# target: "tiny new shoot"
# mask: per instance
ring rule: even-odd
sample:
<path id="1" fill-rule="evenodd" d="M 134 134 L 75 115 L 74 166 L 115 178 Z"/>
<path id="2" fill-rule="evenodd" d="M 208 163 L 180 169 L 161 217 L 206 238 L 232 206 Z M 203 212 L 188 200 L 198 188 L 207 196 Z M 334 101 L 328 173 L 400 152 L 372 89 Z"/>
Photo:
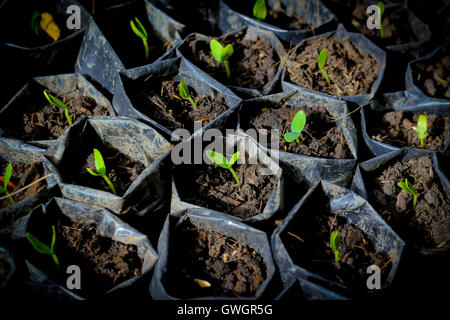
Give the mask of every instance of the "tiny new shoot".
<path id="1" fill-rule="evenodd" d="M 90 168 L 86 168 L 86 169 L 91 175 L 103 177 L 103 178 L 106 182 L 114 195 L 117 195 L 116 190 L 113 184 L 109 178 L 108 178 L 106 169 L 104 161 L 102 156 L 99 150 L 95 149 L 93 149 L 94 153 L 94 160 L 97 173 L 93 172 Z"/>
<path id="2" fill-rule="evenodd" d="M 4 173 L 3 180 L 3 186 L 0 186 L 0 194 L 6 193 L 5 194 L 5 195 L 9 196 L 9 193 L 7 189 L 12 173 L 12 165 L 13 164 L 9 163 L 6 168 Z M 15 202 L 11 195 L 10 197 L 8 198 L 11 204 L 14 204 Z"/>
<path id="3" fill-rule="evenodd" d="M 142 41 L 144 46 L 145 52 L 145 59 L 148 60 L 149 58 L 148 36 L 148 35 L 146 30 L 140 21 L 137 17 L 135 17 L 136 25 L 131 19 L 130 21 L 130 25 L 132 30 Z"/>
<path id="4" fill-rule="evenodd" d="M 412 196 L 413 196 L 413 210 L 416 206 L 417 202 L 417 192 L 413 186 L 413 185 L 410 184 L 406 178 L 405 181 L 398 182 L 398 186 L 403 189 L 406 193 Z"/>
<path id="5" fill-rule="evenodd" d="M 72 126 L 72 121 L 70 116 L 68 107 L 59 99 L 49 94 L 44 90 L 44 94 L 49 103 L 64 110 L 64 113 L 67 120 L 69 124 L 69 126 Z"/>
<path id="6" fill-rule="evenodd" d="M 385 38 L 384 28 L 383 23 L 383 17 L 385 9 L 385 6 L 383 2 L 378 2 L 377 5 L 379 9 L 379 15 L 380 31 L 380 38 Z"/>
<path id="7" fill-rule="evenodd" d="M 327 73 L 324 68 L 327 62 L 328 58 L 328 52 L 326 49 L 322 49 L 320 52 L 318 59 L 318 66 L 320 70 L 325 78 L 329 86 L 331 85 L 330 79 Z"/>
<path id="8" fill-rule="evenodd" d="M 233 154 L 229 161 L 227 160 L 225 156 L 217 152 L 211 150 L 207 150 L 206 153 L 207 157 L 215 164 L 220 167 L 230 170 L 239 186 L 241 183 L 236 173 L 232 167 L 233 164 L 238 160 L 240 153 L 239 151 Z"/>
<path id="9" fill-rule="evenodd" d="M 266 18 L 267 14 L 267 10 L 265 2 L 265 0 L 257 0 L 254 5 L 253 9 L 253 13 L 254 17 L 260 20 L 264 20 Z"/>
<path id="10" fill-rule="evenodd" d="M 229 79 L 231 75 L 230 73 L 230 69 L 228 64 L 228 60 L 231 55 L 233 54 L 234 50 L 232 45 L 230 44 L 226 45 L 225 47 L 220 44 L 217 40 L 213 39 L 210 43 L 210 48 L 213 55 L 216 60 L 224 65 L 226 72 L 227 78 Z"/>
<path id="11" fill-rule="evenodd" d="M 286 132 L 284 136 L 285 141 L 289 143 L 295 140 L 298 144 L 300 143 L 299 138 L 300 135 L 306 123 L 306 115 L 304 111 L 300 109 L 295 115 L 292 121 L 291 126 L 291 130 L 290 132 Z"/>
<path id="12" fill-rule="evenodd" d="M 60 264 L 55 252 L 56 233 L 54 224 L 53 226 L 52 224 L 52 233 L 53 231 L 52 237 L 51 246 L 49 247 L 40 241 L 38 239 L 28 232 L 26 233 L 26 237 L 31 244 L 38 253 L 46 255 L 50 255 L 58 268 L 60 267 Z"/>
<path id="13" fill-rule="evenodd" d="M 39 22 L 40 14 L 38 11 L 35 11 L 32 16 L 31 21 L 31 27 L 37 36 L 39 36 L 39 26 L 40 20 Z"/>
<path id="14" fill-rule="evenodd" d="M 423 147 L 424 147 L 424 139 L 426 138 L 427 134 L 428 125 L 427 121 L 427 117 L 424 115 L 420 115 L 418 118 L 416 127 L 418 139 L 420 140 L 420 146 Z"/>
<path id="15" fill-rule="evenodd" d="M 184 81 L 180 81 L 179 86 L 179 92 L 182 99 L 186 99 L 189 100 L 192 105 L 194 110 L 198 109 L 197 108 L 197 106 L 194 100 L 189 94 L 189 90 L 186 82 Z"/>
<path id="16" fill-rule="evenodd" d="M 333 252 L 334 252 L 335 256 L 335 262 L 338 263 L 339 261 L 339 248 L 341 241 L 340 235 L 338 231 L 333 231 L 330 237 L 330 247 Z"/>

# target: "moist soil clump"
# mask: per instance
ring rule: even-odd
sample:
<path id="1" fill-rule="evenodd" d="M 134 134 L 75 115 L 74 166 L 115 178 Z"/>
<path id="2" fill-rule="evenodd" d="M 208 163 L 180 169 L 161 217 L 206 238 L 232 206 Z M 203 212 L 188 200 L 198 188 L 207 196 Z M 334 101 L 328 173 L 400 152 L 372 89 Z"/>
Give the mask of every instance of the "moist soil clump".
<path id="1" fill-rule="evenodd" d="M 252 297 L 267 278 L 267 268 L 264 260 L 251 248 L 232 238 L 201 226 L 196 227 L 186 220 L 176 229 L 170 244 L 170 252 L 168 262 L 168 270 L 163 280 L 167 286 L 167 291 L 174 296 L 184 298 L 205 297 L 209 296 L 216 297 Z M 202 280 L 210 284 L 210 287 L 202 287 L 195 281 Z"/>
<path id="2" fill-rule="evenodd" d="M 450 89 L 449 85 L 450 81 L 450 56 L 446 56 L 441 59 L 430 64 L 429 62 L 416 64 L 413 68 L 413 75 L 415 84 L 426 94 L 431 97 L 435 98 L 444 99 L 450 99 Z"/>
<path id="3" fill-rule="evenodd" d="M 379 66 L 376 59 L 369 54 L 364 52 L 354 45 L 347 39 L 337 40 L 335 35 L 315 40 L 302 44 L 290 58 L 286 61 L 287 73 L 287 80 L 295 84 L 308 89 L 325 93 L 335 96 L 351 96 L 368 94 L 371 92 L 379 74 Z M 328 49 L 328 61 L 324 69 L 330 77 L 331 85 L 328 85 L 324 77 L 317 64 L 319 54 L 322 49 Z"/>

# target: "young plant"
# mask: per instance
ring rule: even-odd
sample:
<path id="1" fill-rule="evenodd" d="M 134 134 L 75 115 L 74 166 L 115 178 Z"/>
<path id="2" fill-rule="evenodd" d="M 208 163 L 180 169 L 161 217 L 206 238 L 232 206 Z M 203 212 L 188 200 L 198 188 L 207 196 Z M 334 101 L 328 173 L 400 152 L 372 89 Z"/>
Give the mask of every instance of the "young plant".
<path id="1" fill-rule="evenodd" d="M 57 41 L 60 37 L 60 30 L 53 17 L 50 13 L 44 12 L 42 14 L 37 11 L 35 11 L 32 16 L 31 19 L 31 27 L 37 37 L 39 34 L 39 27 L 43 30 L 55 41 Z"/>
<path id="2" fill-rule="evenodd" d="M 12 173 L 12 165 L 10 162 L 6 167 L 3 179 L 3 186 L 0 186 L 0 194 L 5 193 L 5 195 L 9 195 L 9 193 L 7 189 Z M 9 198 L 8 198 L 11 204 L 14 204 L 15 202 L 11 195 Z"/>
<path id="3" fill-rule="evenodd" d="M 407 193 L 412 196 L 413 196 L 413 210 L 416 206 L 417 200 L 417 192 L 413 186 L 413 185 L 410 184 L 406 178 L 405 181 L 398 182 L 398 186 L 404 190 Z"/>
<path id="4" fill-rule="evenodd" d="M 40 15 L 41 14 L 37 11 L 35 11 L 32 16 L 31 21 L 31 26 L 37 37 L 39 34 L 39 27 L 40 19 L 39 21 Z"/>
<path id="5" fill-rule="evenodd" d="M 54 224 L 53 226 L 52 224 L 52 233 L 53 231 L 52 237 L 51 246 L 49 247 L 40 241 L 38 239 L 28 232 L 26 233 L 26 237 L 31 244 L 38 253 L 47 255 L 51 255 L 52 258 L 58 268 L 60 267 L 60 264 L 55 252 L 56 233 Z"/>
<path id="6" fill-rule="evenodd" d="M 329 86 L 331 85 L 330 79 L 327 73 L 324 68 L 327 62 L 328 58 L 328 52 L 326 49 L 322 49 L 319 55 L 318 60 L 318 66 L 320 70 L 324 76 Z"/>
<path id="7" fill-rule="evenodd" d="M 335 262 L 338 263 L 339 261 L 339 248 L 341 241 L 340 235 L 338 231 L 333 231 L 330 237 L 330 247 L 334 253 L 335 255 Z"/>
<path id="8" fill-rule="evenodd" d="M 210 48 L 213 55 L 216 60 L 224 65 L 225 67 L 227 78 L 230 78 L 230 69 L 228 64 L 228 60 L 231 55 L 233 54 L 234 50 L 232 45 L 230 44 L 226 45 L 225 47 L 220 44 L 217 40 L 213 39 L 210 43 Z"/>
<path id="9" fill-rule="evenodd" d="M 233 154 L 233 155 L 228 162 L 226 158 L 226 157 L 219 153 L 211 150 L 207 150 L 206 153 L 207 157 L 215 164 L 220 167 L 230 170 L 239 186 L 241 183 L 236 173 L 232 167 L 233 164 L 238 160 L 240 153 L 239 151 Z"/>
<path id="10" fill-rule="evenodd" d="M 380 38 L 385 38 L 384 28 L 383 23 L 383 17 L 385 9 L 384 3 L 382 2 L 378 2 L 377 5 L 379 8 L 379 14 L 380 32 Z"/>
<path id="11" fill-rule="evenodd" d="M 299 137 L 301 133 L 304 128 L 306 121 L 306 115 L 304 111 L 300 109 L 295 115 L 291 123 L 291 130 L 290 132 L 286 132 L 284 136 L 285 141 L 289 143 L 295 140 L 296 140 L 298 144 L 300 143 L 299 138 Z"/>
<path id="12" fill-rule="evenodd" d="M 257 0 L 254 5 L 253 9 L 253 13 L 254 17 L 260 20 L 264 20 L 266 18 L 267 14 L 267 10 L 265 2 L 265 0 Z"/>
<path id="13" fill-rule="evenodd" d="M 47 93 L 44 89 L 44 94 L 49 103 L 64 110 L 64 113 L 67 120 L 69 124 L 69 126 L 72 126 L 72 121 L 70 116 L 68 107 L 60 100 L 57 98 Z"/>
<path id="14" fill-rule="evenodd" d="M 179 91 L 181 98 L 189 100 L 195 111 L 197 108 L 197 106 L 194 100 L 189 94 L 189 92 L 187 84 L 185 81 L 180 81 L 179 86 Z"/>
<path id="15" fill-rule="evenodd" d="M 116 190 L 113 184 L 108 177 L 105 165 L 103 158 L 101 154 L 98 149 L 93 149 L 94 153 L 94 160 L 97 173 L 93 172 L 90 168 L 86 168 L 86 169 L 91 175 L 96 176 L 101 176 L 106 182 L 114 195 L 117 195 Z"/>
<path id="16" fill-rule="evenodd" d="M 149 58 L 148 36 L 148 35 L 146 30 L 140 21 L 137 17 L 135 17 L 136 25 L 135 24 L 131 19 L 130 21 L 130 25 L 132 30 L 142 41 L 144 46 L 145 52 L 145 59 L 148 60 Z"/>
<path id="17" fill-rule="evenodd" d="M 424 115 L 420 115 L 418 118 L 416 127 L 418 139 L 420 140 L 420 146 L 423 147 L 424 145 L 424 139 L 426 138 L 427 132 L 427 117 Z"/>

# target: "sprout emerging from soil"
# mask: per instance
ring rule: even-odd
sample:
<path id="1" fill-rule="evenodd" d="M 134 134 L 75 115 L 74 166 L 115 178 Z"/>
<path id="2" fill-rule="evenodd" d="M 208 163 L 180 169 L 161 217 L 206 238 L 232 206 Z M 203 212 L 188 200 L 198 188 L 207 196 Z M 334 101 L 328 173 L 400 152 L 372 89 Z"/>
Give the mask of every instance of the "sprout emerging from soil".
<path id="1" fill-rule="evenodd" d="M 291 142 L 295 140 L 296 140 L 298 144 L 300 143 L 299 138 L 300 135 L 306 123 L 306 115 L 304 111 L 300 109 L 295 115 L 292 121 L 291 126 L 291 131 L 285 133 L 284 138 L 286 142 Z"/>
<path id="2" fill-rule="evenodd" d="M 195 278 L 194 281 L 196 284 L 202 288 L 207 288 L 211 287 L 211 284 L 207 281 Z"/>
<path id="3" fill-rule="evenodd" d="M 52 258 L 58 268 L 60 267 L 60 264 L 55 252 L 56 233 L 54 224 L 53 226 L 52 224 L 52 233 L 53 231 L 51 246 L 49 247 L 40 241 L 38 239 L 28 232 L 26 233 L 26 237 L 31 244 L 38 253 L 46 255 L 51 255 Z"/>
<path id="4" fill-rule="evenodd" d="M 48 93 L 45 90 L 43 91 L 46 98 L 49 102 L 51 104 L 64 110 L 64 113 L 67 120 L 69 124 L 69 126 L 72 126 L 72 121 L 70 116 L 68 107 L 67 107 L 62 101 Z"/>
<path id="5" fill-rule="evenodd" d="M 331 85 L 330 79 L 327 73 L 324 68 L 327 62 L 328 58 L 328 52 L 326 49 L 322 49 L 319 55 L 318 60 L 318 66 L 320 70 L 324 76 L 329 86 Z"/>
<path id="6" fill-rule="evenodd" d="M 339 261 L 339 248 L 341 241 L 340 235 L 338 231 L 333 231 L 330 237 L 330 247 L 334 253 L 335 255 L 335 262 L 338 263 Z"/>
<path id="7" fill-rule="evenodd" d="M 233 154 L 233 155 L 228 162 L 226 158 L 226 157 L 219 153 L 211 150 L 207 150 L 206 153 L 207 157 L 215 164 L 222 168 L 230 170 L 239 186 L 241 183 L 236 173 L 232 167 L 233 164 L 238 160 L 240 153 L 239 151 Z"/>
<path id="8" fill-rule="evenodd" d="M 189 100 L 195 111 L 197 108 L 197 106 L 194 100 L 189 94 L 189 92 L 187 84 L 185 81 L 180 81 L 179 86 L 179 91 L 181 98 Z"/>
<path id="9" fill-rule="evenodd" d="M 420 141 L 420 146 L 423 147 L 424 145 L 424 139 L 426 138 L 428 126 L 427 128 L 427 118 L 425 115 L 421 115 L 418 117 L 417 126 L 417 134 L 418 138 Z"/>
<path id="10" fill-rule="evenodd" d="M 0 194 L 6 193 L 4 194 L 6 195 L 10 195 L 7 189 L 12 173 L 12 165 L 13 164 L 9 163 L 6 168 L 4 173 L 3 180 L 3 186 L 0 186 Z M 11 195 L 9 196 L 9 200 L 11 204 L 14 204 L 15 202 Z"/>
<path id="11" fill-rule="evenodd" d="M 384 28 L 383 23 L 383 17 L 385 9 L 384 3 L 382 2 L 378 2 L 377 5 L 379 8 L 379 14 L 380 32 L 380 36 L 381 38 L 385 38 Z"/>
<path id="12" fill-rule="evenodd" d="M 265 2 L 265 0 L 257 0 L 254 5 L 253 9 L 253 13 L 254 17 L 260 20 L 264 20 L 266 18 L 267 14 L 267 10 Z"/>
<path id="13" fill-rule="evenodd" d="M 230 44 L 226 45 L 225 47 L 220 44 L 217 40 L 213 39 L 210 43 L 210 48 L 213 55 L 216 60 L 221 63 L 225 66 L 227 78 L 230 78 L 230 67 L 229 69 L 228 61 L 229 57 L 233 54 L 234 50 L 232 45 Z"/>
<path id="14" fill-rule="evenodd" d="M 148 36 L 148 35 L 146 30 L 140 21 L 137 17 L 135 17 L 136 25 L 131 19 L 130 21 L 130 25 L 132 30 L 142 41 L 144 46 L 145 52 L 145 59 L 148 60 L 149 58 Z"/>
<path id="15" fill-rule="evenodd" d="M 95 176 L 99 176 L 103 177 L 106 182 L 114 195 L 117 195 L 116 190 L 113 184 L 108 177 L 104 161 L 102 156 L 99 150 L 95 149 L 93 149 L 94 153 L 94 160 L 97 173 L 93 172 L 90 168 L 86 168 L 86 169 L 91 175 Z"/>
<path id="16" fill-rule="evenodd" d="M 37 11 L 35 11 L 32 16 L 31 21 L 31 26 L 37 37 L 39 34 L 39 23 L 40 13 Z"/>
<path id="17" fill-rule="evenodd" d="M 413 185 L 410 184 L 406 178 L 405 181 L 398 182 L 398 186 L 404 190 L 407 193 L 412 196 L 413 196 L 413 210 L 416 206 L 417 200 L 417 192 L 413 186 Z"/>

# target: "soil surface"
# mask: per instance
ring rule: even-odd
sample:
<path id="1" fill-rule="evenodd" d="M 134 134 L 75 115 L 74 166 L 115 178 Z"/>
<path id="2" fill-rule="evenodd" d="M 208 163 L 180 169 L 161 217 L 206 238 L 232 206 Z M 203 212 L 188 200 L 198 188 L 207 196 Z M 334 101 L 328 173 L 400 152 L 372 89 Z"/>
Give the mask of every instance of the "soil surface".
<path id="1" fill-rule="evenodd" d="M 286 61 L 287 69 L 287 80 L 305 88 L 336 96 L 351 96 L 368 94 L 371 92 L 379 74 L 379 66 L 376 59 L 370 55 L 364 52 L 354 45 L 347 39 L 341 40 L 337 40 L 335 35 L 326 38 L 322 38 L 302 44 L 290 58 Z M 327 49 L 329 54 L 327 63 L 324 69 L 330 77 L 331 83 L 329 87 L 317 64 L 319 54 L 322 49 Z"/>
<path id="2" fill-rule="evenodd" d="M 11 266 L 8 260 L 6 259 L 8 259 L 7 255 L 2 252 L 0 252 L 0 288 L 2 288 L 4 283 L 5 283 L 11 274 Z"/>
<path id="3" fill-rule="evenodd" d="M 376 251 L 372 242 L 362 230 L 356 226 L 349 224 L 346 218 L 332 213 L 327 198 L 323 195 L 316 193 L 308 202 L 302 212 L 295 217 L 281 235 L 283 241 L 294 263 L 308 270 L 354 290 L 367 291 L 366 283 L 367 277 L 367 267 L 374 264 L 380 266 L 383 284 L 387 278 L 391 267 L 390 258 Z M 335 255 L 330 246 L 330 237 L 333 231 L 338 231 L 341 238 L 341 243 L 339 247 L 339 262 L 335 263 Z"/>
<path id="4" fill-rule="evenodd" d="M 64 113 L 64 110 L 48 103 L 43 94 L 34 101 L 30 101 L 21 112 L 8 111 L 8 116 L 0 122 L 0 126 L 7 136 L 26 141 L 49 140 L 58 139 L 69 126 Z M 65 103 L 69 109 L 69 113 L 73 124 L 83 117 L 88 115 L 101 116 L 109 116 L 110 114 L 107 108 L 104 106 L 97 105 L 94 99 L 84 96 L 78 96 L 69 100 L 63 97 L 52 94 Z"/>
<path id="5" fill-rule="evenodd" d="M 401 148 L 404 147 L 413 147 L 420 148 L 420 141 L 417 136 L 416 127 L 419 114 L 409 112 L 397 111 L 392 111 L 384 114 L 371 111 L 368 124 L 368 130 L 371 134 L 372 139 L 381 142 Z M 424 149 L 433 150 L 443 150 L 447 141 L 450 140 L 450 116 L 443 116 L 435 114 L 426 114 L 428 121 L 428 129 L 426 138 L 424 140 Z M 375 123 L 379 124 L 374 128 L 370 125 Z"/>
<path id="6" fill-rule="evenodd" d="M 240 189 L 230 170 L 224 169 L 215 165 L 195 166 L 185 166 L 177 168 L 174 178 L 180 198 L 186 202 L 225 213 L 244 219 L 262 213 L 271 194 L 275 189 L 278 180 L 272 176 L 260 174 L 260 165 L 252 164 L 234 164 L 233 168 L 238 176 L 241 183 Z"/>
<path id="7" fill-rule="evenodd" d="M 199 94 L 190 88 L 189 93 L 197 105 L 197 110 L 194 110 L 192 104 L 186 99 L 181 99 L 179 92 L 179 82 L 169 81 L 165 80 L 161 82 L 159 81 L 144 81 L 136 86 L 135 84 L 129 89 L 133 92 L 131 98 L 135 107 L 150 118 L 165 127 L 171 131 L 181 128 L 187 129 L 190 133 L 194 133 L 194 121 L 202 122 L 202 126 L 206 125 L 228 109 L 222 93 L 213 98 Z"/>
<path id="8" fill-rule="evenodd" d="M 209 41 L 199 40 L 193 40 L 181 46 L 180 50 L 185 58 L 192 62 L 201 69 L 220 82 L 230 86 L 241 87 L 260 90 L 261 91 L 269 87 L 276 75 L 279 65 L 280 59 L 277 54 L 271 43 L 259 37 L 256 41 L 244 40 L 244 35 L 242 32 L 218 40 L 223 45 L 232 44 L 234 52 L 228 60 L 231 76 L 229 80 L 226 76 L 225 67 L 214 58 L 210 49 Z"/>
<path id="9" fill-rule="evenodd" d="M 450 56 L 446 56 L 432 63 L 428 62 L 420 63 L 413 66 L 413 78 L 416 85 L 426 94 L 434 98 L 446 99 L 450 99 L 450 89 L 449 85 L 450 81 Z"/>
<path id="10" fill-rule="evenodd" d="M 249 121 L 249 126 L 258 129 L 278 129 L 281 133 L 279 141 L 280 150 L 282 151 L 317 157 L 335 159 L 345 159 L 352 158 L 351 152 L 341 131 L 339 130 L 326 108 L 318 106 L 308 107 L 309 106 L 295 107 L 285 103 L 280 106 L 272 106 L 268 109 L 265 105 L 260 109 L 260 113 L 253 117 Z M 301 110 L 305 112 L 307 121 L 300 137 L 299 136 L 300 144 L 295 141 L 289 143 L 284 140 L 284 134 L 291 130 L 291 123 L 296 113 Z M 271 141 L 269 136 L 267 141 Z"/>
<path id="11" fill-rule="evenodd" d="M 445 245 L 450 239 L 450 203 L 443 190 L 438 176 L 434 172 L 431 159 L 425 156 L 405 162 L 397 161 L 382 171 L 373 173 L 369 178 L 368 190 L 371 203 L 377 211 L 393 228 L 404 240 L 422 248 L 434 248 Z M 417 192 L 418 196 L 416 208 L 412 210 L 413 198 L 396 184 L 406 179 L 413 185 Z"/>
<path id="12" fill-rule="evenodd" d="M 218 297 L 252 297 L 267 278 L 267 268 L 264 260 L 251 248 L 231 238 L 204 227 L 192 225 L 189 221 L 185 221 L 175 230 L 170 243 L 168 266 L 168 270 L 163 280 L 169 293 L 174 296 L 184 298 L 205 297 L 209 296 Z M 206 280 L 211 287 L 200 287 L 193 279 Z"/>
<path id="13" fill-rule="evenodd" d="M 11 177 L 8 186 L 9 193 L 16 191 L 28 185 L 34 181 L 44 176 L 44 171 L 41 163 L 14 163 Z M 46 189 L 47 187 L 46 179 L 39 182 L 12 197 L 16 203 L 22 200 L 30 197 Z M 3 186 L 4 178 L 3 174 L 9 162 L 6 161 L 0 156 L 0 185 Z M 0 200 L 0 210 L 11 205 L 9 199 Z M 5 194 L 0 194 L 0 196 L 5 196 Z"/>

